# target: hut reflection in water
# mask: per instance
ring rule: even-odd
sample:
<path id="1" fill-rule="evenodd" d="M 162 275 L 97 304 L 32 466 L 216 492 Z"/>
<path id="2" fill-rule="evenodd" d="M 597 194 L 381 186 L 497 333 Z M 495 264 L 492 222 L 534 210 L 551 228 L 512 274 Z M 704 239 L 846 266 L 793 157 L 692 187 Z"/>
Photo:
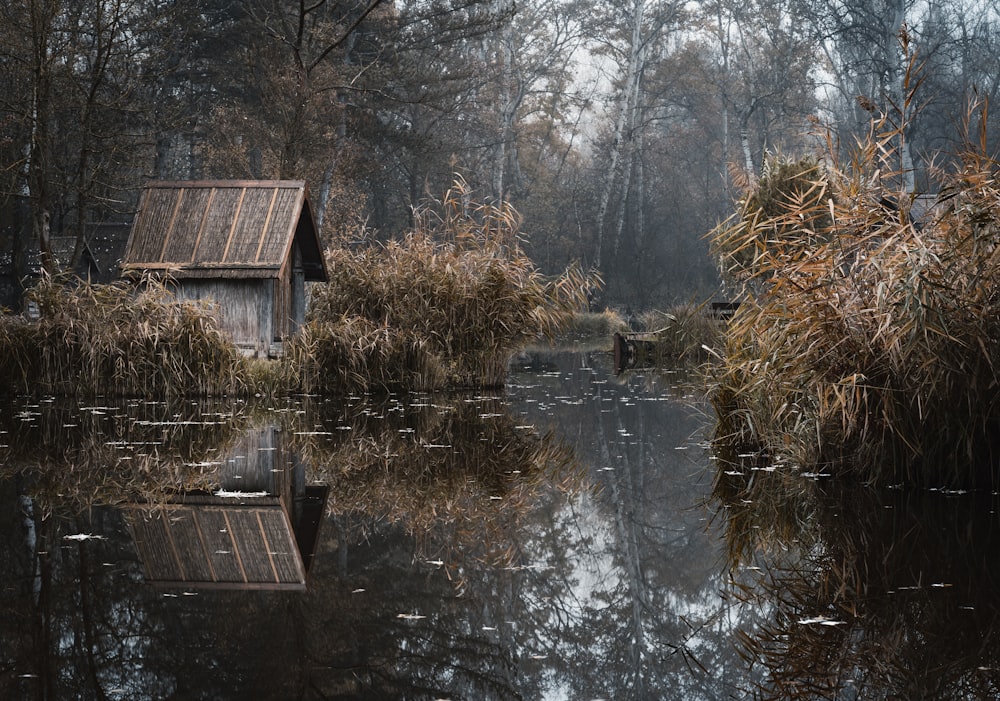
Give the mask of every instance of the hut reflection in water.
<path id="1" fill-rule="evenodd" d="M 197 492 L 178 496 L 169 503 L 155 506 L 137 504 L 127 507 L 127 519 L 149 583 L 165 586 L 304 590 L 328 492 L 327 486 L 305 484 L 304 465 L 286 450 L 283 433 L 277 426 L 269 425 L 250 428 L 221 458 L 218 465 L 218 488 L 213 492 Z"/>

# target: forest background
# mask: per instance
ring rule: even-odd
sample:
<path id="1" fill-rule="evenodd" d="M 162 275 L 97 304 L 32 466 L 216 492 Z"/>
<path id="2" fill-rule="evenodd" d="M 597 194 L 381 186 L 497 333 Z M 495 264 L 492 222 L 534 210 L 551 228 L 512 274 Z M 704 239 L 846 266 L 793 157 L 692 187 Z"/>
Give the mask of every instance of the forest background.
<path id="1" fill-rule="evenodd" d="M 705 298 L 720 284 L 704 235 L 733 211 L 734 184 L 757 174 L 768 153 L 803 154 L 815 149 L 820 124 L 845 151 L 869 128 L 873 111 L 891 111 L 901 100 L 906 62 L 896 37 L 906 25 L 921 64 L 920 118 L 909 118 L 902 150 L 915 191 L 926 188 L 925 167 L 947 157 L 970 95 L 993 100 L 1000 89 L 1000 14 L 994 0 L 522 0 L 17 0 L 0 8 L 0 305 L 15 306 L 21 290 L 41 268 L 58 268 L 58 240 L 71 267 L 90 254 L 108 272 L 115 246 L 124 244 L 142 185 L 147 179 L 305 179 L 324 244 L 353 247 L 391 238 L 412 226 L 414 209 L 428 197 L 439 196 L 461 175 L 478 197 L 509 202 L 523 215 L 524 248 L 543 272 L 556 273 L 575 261 L 600 272 L 606 284 L 597 303 L 646 308 Z"/>

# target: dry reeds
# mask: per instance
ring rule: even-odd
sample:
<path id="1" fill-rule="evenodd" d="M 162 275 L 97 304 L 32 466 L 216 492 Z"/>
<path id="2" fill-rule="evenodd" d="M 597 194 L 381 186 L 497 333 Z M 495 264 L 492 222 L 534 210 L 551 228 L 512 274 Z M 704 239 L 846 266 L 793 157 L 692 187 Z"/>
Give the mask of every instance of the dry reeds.
<path id="1" fill-rule="evenodd" d="M 587 292 L 596 279 L 573 267 L 555 280 L 543 277 L 519 246 L 519 215 L 507 204 L 475 203 L 461 180 L 442 199 L 416 212 L 417 226 L 401 240 L 357 250 L 340 249 L 329 252 L 329 269 L 335 271 L 330 282 L 314 291 L 307 323 L 288 356 L 300 374 L 302 388 L 308 391 L 350 391 L 376 388 L 435 389 L 503 386 L 509 355 L 520 345 L 539 336 L 553 336 L 586 302 Z"/>
<path id="2" fill-rule="evenodd" d="M 127 284 L 93 285 L 83 282 L 70 286 L 61 280 L 45 278 L 29 291 L 26 302 L 37 309 L 38 320 L 6 315 L 0 318 L 0 377 L 4 383 L 1 392 L 91 396 L 102 394 L 122 396 L 219 395 L 241 391 L 245 364 L 233 342 L 219 330 L 218 322 L 207 307 L 173 300 L 165 284 L 148 279 L 138 291 Z"/>
<path id="3" fill-rule="evenodd" d="M 522 425 L 509 412 L 501 396 L 473 396 L 462 393 L 409 404 L 392 397 L 357 404 L 355 411 L 339 402 L 326 405 L 331 415 L 318 417 L 314 407 L 290 415 L 287 431 L 293 438 L 293 450 L 314 469 L 312 477 L 331 486 L 330 510 L 336 515 L 363 514 L 373 523 L 388 522 L 400 525 L 416 538 L 425 558 L 445 560 L 459 577 L 462 564 L 474 559 L 507 566 L 517 563 L 522 554 L 514 550 L 515 535 L 539 501 L 554 490 L 571 493 L 586 489 L 585 474 L 569 447 L 552 436 Z"/>
<path id="4" fill-rule="evenodd" d="M 710 349 L 717 348 L 721 342 L 722 328 L 719 321 L 706 312 L 703 304 L 688 303 L 676 305 L 667 310 L 652 310 L 642 315 L 643 323 L 655 334 L 658 359 L 659 364 L 705 360 Z"/>
<path id="5" fill-rule="evenodd" d="M 805 468 L 827 462 L 874 482 L 906 481 L 939 484 L 995 482 L 996 432 L 1000 425 L 1000 255 L 1000 166 L 986 151 L 986 134 L 967 139 L 954 171 L 934 171 L 941 188 L 931 207 L 898 185 L 903 179 L 897 148 L 906 130 L 905 120 L 890 121 L 891 113 L 874 121 L 872 131 L 847 164 L 840 164 L 830 143 L 826 162 L 777 160 L 751 188 L 737 216 L 713 232 L 714 246 L 728 271 L 744 283 L 745 300 L 728 327 L 724 361 L 718 370 L 714 400 L 720 419 L 718 434 L 723 442 L 785 458 Z M 969 113 L 986 123 L 986 104 Z M 912 112 L 908 103 L 893 114 Z"/>
<path id="6" fill-rule="evenodd" d="M 581 312 L 573 315 L 567 326 L 560 333 L 557 342 L 570 341 L 575 342 L 599 339 L 607 345 L 608 340 L 615 332 L 627 332 L 629 328 L 626 320 L 619 312 L 612 309 L 606 309 L 600 312 Z"/>
<path id="7" fill-rule="evenodd" d="M 235 413 L 229 401 L 216 412 L 210 405 L 195 404 L 185 400 L 172 402 L 136 400 L 102 399 L 99 405 L 82 406 L 76 402 L 51 398 L 32 404 L 0 404 L 0 432 L 5 444 L 0 452 L 0 476 L 24 479 L 42 514 L 83 511 L 95 506 L 131 503 L 162 504 L 182 493 L 215 488 L 218 457 L 245 432 L 252 419 L 248 413 Z"/>

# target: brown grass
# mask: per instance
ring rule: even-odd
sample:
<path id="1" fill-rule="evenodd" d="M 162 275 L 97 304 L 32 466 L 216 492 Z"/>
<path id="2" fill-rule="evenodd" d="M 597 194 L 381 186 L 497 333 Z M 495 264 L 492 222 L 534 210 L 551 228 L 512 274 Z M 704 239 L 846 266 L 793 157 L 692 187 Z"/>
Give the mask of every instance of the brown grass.
<path id="1" fill-rule="evenodd" d="M 164 283 L 147 280 L 137 289 L 126 283 L 97 285 L 81 282 L 70 286 L 65 280 L 45 278 L 27 293 L 28 304 L 37 307 L 38 321 L 8 314 L 0 318 L 0 392 L 92 396 L 102 394 L 122 396 L 205 396 L 244 392 L 245 362 L 231 341 L 220 329 L 210 309 L 173 299 Z"/>
<path id="2" fill-rule="evenodd" d="M 585 306 L 587 291 L 597 279 L 574 267 L 553 280 L 541 275 L 519 245 L 519 215 L 507 204 L 474 203 L 461 180 L 442 200 L 417 211 L 417 226 L 401 240 L 355 249 L 343 248 L 329 251 L 328 268 L 336 272 L 329 284 L 315 288 L 307 324 L 288 354 L 306 391 L 350 391 L 385 388 L 424 389 L 498 387 L 505 381 L 508 358 L 519 346 L 540 336 L 552 337 L 571 320 L 574 313 Z"/>
<path id="3" fill-rule="evenodd" d="M 941 188 L 933 209 L 916 219 L 917 199 L 897 186 L 901 179 L 897 148 L 906 124 L 888 114 L 874 121 L 872 130 L 847 164 L 839 163 L 831 143 L 822 168 L 803 162 L 778 161 L 751 187 L 736 216 L 713 233 L 715 247 L 729 272 L 744 284 L 743 304 L 728 327 L 724 361 L 717 371 L 714 401 L 720 419 L 718 436 L 742 452 L 750 450 L 784 458 L 807 469 L 826 463 L 874 482 L 908 481 L 941 484 L 995 482 L 996 432 L 1000 427 L 1000 385 L 996 369 L 1000 366 L 1000 196 L 998 163 L 986 151 L 986 134 L 968 135 L 954 170 L 934 172 Z M 986 120 L 986 104 L 969 111 L 969 123 Z M 759 194 L 767 190 L 773 200 L 781 206 L 762 207 Z"/>

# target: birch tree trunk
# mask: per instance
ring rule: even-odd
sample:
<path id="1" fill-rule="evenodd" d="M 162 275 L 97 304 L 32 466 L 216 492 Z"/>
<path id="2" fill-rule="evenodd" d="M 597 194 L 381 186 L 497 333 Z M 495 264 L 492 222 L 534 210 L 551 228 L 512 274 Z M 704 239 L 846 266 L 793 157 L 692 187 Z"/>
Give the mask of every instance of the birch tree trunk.
<path id="1" fill-rule="evenodd" d="M 911 50 L 906 18 L 906 0 L 896 0 L 893 18 L 889 25 L 893 34 L 885 39 L 893 71 L 893 80 L 890 88 L 899 113 L 900 127 L 899 140 L 900 180 L 901 194 L 912 194 L 915 189 L 914 167 L 910 143 L 907 134 L 913 114 L 910 91 L 908 65 Z"/>
<path id="2" fill-rule="evenodd" d="M 635 125 L 635 112 L 638 105 L 639 79 L 643 66 L 645 54 L 642 32 L 646 11 L 646 0 L 634 0 L 630 17 L 630 39 L 627 48 L 627 60 L 623 85 L 618 97 L 611 147 L 609 169 L 600 198 L 597 216 L 597 235 L 594 266 L 601 269 L 605 245 L 608 211 L 616 191 L 624 198 L 623 181 L 630 150 L 631 132 Z M 620 208 L 614 231 L 618 231 L 623 213 Z M 616 233 L 611 248 L 616 251 L 618 237 Z"/>

